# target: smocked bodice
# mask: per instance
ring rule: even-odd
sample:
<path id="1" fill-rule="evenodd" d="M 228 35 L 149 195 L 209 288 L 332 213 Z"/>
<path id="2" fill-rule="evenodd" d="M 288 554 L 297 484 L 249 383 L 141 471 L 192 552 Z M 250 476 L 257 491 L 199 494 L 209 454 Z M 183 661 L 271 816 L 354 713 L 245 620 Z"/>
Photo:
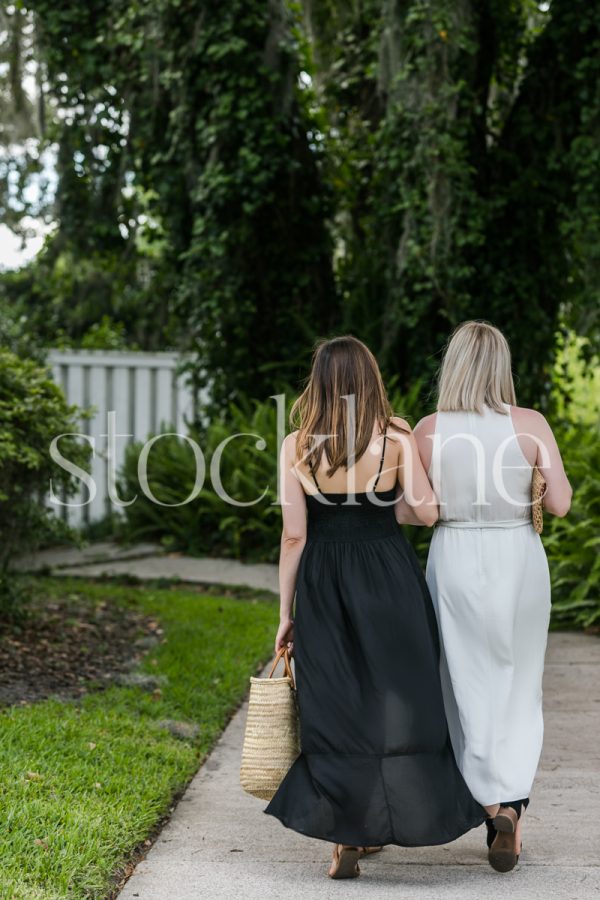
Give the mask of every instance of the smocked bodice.
<path id="1" fill-rule="evenodd" d="M 343 493 L 321 493 L 307 495 L 308 525 L 307 536 L 308 540 L 331 541 L 362 541 L 390 536 L 398 532 L 399 527 L 396 521 L 393 502 L 395 498 L 396 487 L 387 490 L 368 493 L 347 494 Z"/>

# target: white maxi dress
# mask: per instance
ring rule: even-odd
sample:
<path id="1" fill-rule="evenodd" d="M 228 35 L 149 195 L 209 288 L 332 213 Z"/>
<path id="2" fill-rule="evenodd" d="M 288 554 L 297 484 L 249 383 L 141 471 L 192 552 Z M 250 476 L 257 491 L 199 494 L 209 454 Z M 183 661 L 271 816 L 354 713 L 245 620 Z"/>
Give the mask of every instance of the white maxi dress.
<path id="1" fill-rule="evenodd" d="M 540 538 L 531 524 L 530 498 L 532 469 L 521 450 L 507 404 L 506 416 L 485 406 L 483 414 L 464 412 L 437 412 L 430 476 L 440 502 L 440 518 L 430 545 L 426 576 L 437 617 L 441 641 L 441 677 L 447 720 L 457 764 L 474 798 L 484 806 L 528 798 L 539 761 L 543 741 L 542 680 L 550 611 L 550 580 L 546 556 Z"/>

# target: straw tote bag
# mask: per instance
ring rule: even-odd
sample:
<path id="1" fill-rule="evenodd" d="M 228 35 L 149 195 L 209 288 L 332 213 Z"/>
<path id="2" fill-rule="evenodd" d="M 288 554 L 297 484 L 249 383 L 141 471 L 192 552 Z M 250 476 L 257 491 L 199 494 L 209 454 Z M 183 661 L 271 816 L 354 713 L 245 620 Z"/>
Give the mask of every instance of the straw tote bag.
<path id="1" fill-rule="evenodd" d="M 546 487 L 546 482 L 538 467 L 534 466 L 532 474 L 532 481 L 531 496 L 532 504 L 531 508 L 532 512 L 532 523 L 535 530 L 540 535 L 543 530 L 543 511 L 542 502 Z"/>
<path id="2" fill-rule="evenodd" d="M 278 651 L 268 678 L 251 677 L 248 712 L 242 753 L 240 777 L 241 784 L 245 791 L 263 800 L 270 800 L 276 791 L 290 767 L 300 753 L 299 724 L 295 684 L 288 650 L 284 647 Z M 272 677 L 277 665 L 282 658 L 284 663 L 284 677 Z"/>

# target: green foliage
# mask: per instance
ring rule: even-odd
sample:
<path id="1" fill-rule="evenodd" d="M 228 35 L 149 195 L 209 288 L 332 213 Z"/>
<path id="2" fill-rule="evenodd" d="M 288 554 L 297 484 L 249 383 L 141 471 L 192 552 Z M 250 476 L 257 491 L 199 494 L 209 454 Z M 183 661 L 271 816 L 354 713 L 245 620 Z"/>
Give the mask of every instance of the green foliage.
<path id="1" fill-rule="evenodd" d="M 582 424 L 566 424 L 556 432 L 568 475 L 574 489 L 571 510 L 565 519 L 546 516 L 543 537 L 551 572 L 553 600 L 552 622 L 555 627 L 575 626 L 584 628 L 592 626 L 600 627 L 600 460 L 599 419 L 594 429 Z"/>
<path id="2" fill-rule="evenodd" d="M 40 179 L 42 149 L 57 146 L 58 183 L 53 211 L 58 226 L 40 257 L 23 272 L 0 277 L 0 291 L 42 341 L 81 340 L 101 314 L 123 324 L 123 338 L 148 350 L 169 345 L 191 350 L 190 364 L 197 383 L 210 382 L 218 409 L 243 393 L 260 399 L 297 377 L 315 335 L 351 329 L 371 345 L 388 377 L 397 374 L 403 392 L 419 377 L 426 385 L 449 330 L 464 318 L 485 317 L 502 327 L 512 343 L 522 403 L 547 404 L 556 327 L 561 316 L 596 341 L 598 300 L 600 45 L 597 4 L 581 0 L 554 0 L 548 7 L 523 0 L 454 3 L 450 0 L 369 0 L 361 3 L 236 0 L 220 5 L 201 0 L 175 5 L 169 0 L 78 4 L 40 0 L 7 9 L 0 56 L 0 121 L 7 139 L 29 138 L 24 159 L 0 163 L 0 204 L 14 228 L 30 213 L 27 177 Z M 23 91 L 24 65 L 35 62 L 38 75 L 38 113 Z"/>
<path id="3" fill-rule="evenodd" d="M 0 160 L 0 220 L 22 238 L 30 234 L 30 217 L 38 215 L 44 211 L 37 191 L 31 189 L 31 180 L 43 181 L 44 160 L 40 142 L 45 126 L 44 103 L 36 104 L 25 85 L 35 70 L 37 82 L 40 72 L 35 60 L 35 39 L 31 32 L 31 14 L 19 3 L 1 5 L 0 10 L 0 144 L 5 149 Z"/>
<path id="4" fill-rule="evenodd" d="M 194 159 L 194 173 L 189 201 L 190 243 L 182 251 L 182 280 L 177 292 L 177 315 L 186 322 L 191 344 L 199 356 L 194 368 L 200 378 L 205 370 L 217 403 L 241 394 L 262 398 L 295 377 L 307 363 L 314 338 L 337 322 L 337 301 L 331 268 L 331 241 L 324 223 L 331 212 L 331 195 L 318 172 L 323 148 L 314 140 L 308 107 L 308 90 L 298 90 L 299 60 L 294 24 L 284 0 L 266 5 L 261 1 L 235 0 L 224 7 L 202 3 L 203 26 L 191 42 L 182 25 L 170 64 L 173 78 L 185 65 L 194 72 L 178 108 L 175 133 L 165 161 L 172 167 L 174 153 L 188 169 Z"/>
<path id="5" fill-rule="evenodd" d="M 317 81 L 330 126 L 326 141 L 337 191 L 337 276 L 345 303 L 345 326 L 367 340 L 387 374 L 397 373 L 405 390 L 416 378 L 432 376 L 448 332 L 463 319 L 483 317 L 502 327 L 512 344 L 521 402 L 538 405 L 547 401 L 556 326 L 565 308 L 572 323 L 597 337 L 598 281 L 598 192 L 600 185 L 600 157 L 597 146 L 600 75 L 600 36 L 597 5 L 581 0 L 554 0 L 547 13 L 526 2 L 453 3 L 448 0 L 418 0 L 401 4 L 393 0 L 349 6 L 335 0 L 323 5 L 305 1 L 314 36 Z"/>
<path id="6" fill-rule="evenodd" d="M 189 435 L 201 449 L 206 465 L 207 475 L 204 486 L 195 500 L 180 506 L 166 507 L 153 502 L 139 489 L 138 462 L 142 443 L 128 446 L 119 485 L 120 496 L 127 501 L 137 495 L 136 501 L 126 507 L 122 533 L 126 540 L 162 540 L 167 546 L 193 554 L 233 556 L 237 558 L 277 560 L 282 515 L 277 504 L 277 409 L 274 400 L 263 403 L 230 404 L 227 417 L 222 420 L 214 419 L 203 432 L 193 431 Z M 147 467 L 149 486 L 153 496 L 163 503 L 177 504 L 192 494 L 196 476 L 195 456 L 189 444 L 180 438 L 164 436 L 151 449 Z M 229 505 L 216 491 L 217 485 L 210 472 L 210 466 L 220 445 L 222 449 L 220 476 L 223 487 L 227 494 L 243 506 Z"/>
<path id="7" fill-rule="evenodd" d="M 77 417 L 80 412 L 77 407 L 67 405 L 62 391 L 51 379 L 47 370 L 31 360 L 24 360 L 5 350 L 0 350 L 0 608 L 5 612 L 17 602 L 19 593 L 18 578 L 8 571 L 13 555 L 36 547 L 45 540 L 66 536 L 67 532 L 60 519 L 44 503 L 44 497 L 51 483 L 56 496 L 63 499 L 74 494 L 80 482 L 52 461 L 49 451 L 52 440 L 59 435 L 78 430 Z M 83 468 L 89 457 L 90 447 L 70 435 L 58 442 L 58 450 L 76 465 Z"/>
<path id="8" fill-rule="evenodd" d="M 4 273 L 0 280 L 0 308 L 10 309 L 12 317 L 19 321 L 19 329 L 36 346 L 89 346 L 92 340 L 95 349 L 117 349 L 121 347 L 163 350 L 175 345 L 176 339 L 168 306 L 163 299 L 163 271 L 160 264 L 140 250 L 119 254 L 115 252 L 86 251 L 84 257 L 72 247 L 61 248 L 62 236 L 50 240 L 31 265 L 17 271 Z M 110 328 L 98 325 L 98 321 L 111 324 Z"/>
<path id="9" fill-rule="evenodd" d="M 594 355 L 590 341 L 569 331 L 565 331 L 557 336 L 557 350 L 552 382 L 552 403 L 554 411 L 559 420 L 589 426 L 593 431 L 597 429 L 600 418 L 600 359 Z"/>
<path id="10" fill-rule="evenodd" d="M 5 298 L 2 294 L 2 283 L 0 279 L 0 347 L 7 351 L 11 351 L 18 356 L 36 359 L 43 365 L 46 353 L 39 345 L 36 339 L 26 327 L 26 319 L 20 316 L 14 305 L 5 302 Z"/>
<path id="11" fill-rule="evenodd" d="M 332 244 L 326 223 L 332 212 L 330 191 L 320 176 L 322 150 L 311 120 L 311 91 L 299 85 L 301 33 L 287 1 L 236 0 L 225 5 L 195 0 L 183 8 L 168 1 L 88 3 L 84 12 L 75 3 L 40 2 L 28 9 L 46 82 L 49 117 L 47 140 L 58 143 L 58 183 L 55 206 L 59 227 L 46 252 L 26 273 L 8 278 L 5 290 L 18 299 L 30 327 L 49 341 L 62 329 L 77 342 L 101 313 L 124 323 L 126 337 L 147 349 L 164 348 L 165 341 L 195 352 L 189 363 L 197 382 L 209 381 L 216 406 L 243 393 L 264 396 L 264 386 L 295 378 L 298 366 L 306 363 L 314 337 L 333 326 L 338 308 L 331 264 Z"/>
<path id="12" fill-rule="evenodd" d="M 558 627 L 574 626 L 583 628 L 600 626 L 600 415 L 600 362 L 597 357 L 587 361 L 586 356 L 589 348 L 583 340 L 568 333 L 559 337 L 552 398 L 556 417 L 555 430 L 567 473 L 574 490 L 571 509 L 566 519 L 545 516 L 543 539 L 550 565 L 553 595 L 553 624 Z"/>

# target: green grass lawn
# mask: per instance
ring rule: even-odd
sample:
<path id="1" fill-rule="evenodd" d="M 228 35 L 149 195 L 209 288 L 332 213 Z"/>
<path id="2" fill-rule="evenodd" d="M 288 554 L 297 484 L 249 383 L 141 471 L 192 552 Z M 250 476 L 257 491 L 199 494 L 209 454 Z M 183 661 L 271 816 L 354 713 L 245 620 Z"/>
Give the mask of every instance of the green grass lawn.
<path id="1" fill-rule="evenodd" d="M 72 702 L 48 700 L 27 706 L 4 709 L 0 714 L 0 801 L 2 836 L 0 843 L 0 898 L 30 900 L 37 898 L 101 898 L 111 895 L 115 874 L 168 811 L 173 797 L 195 772 L 247 690 L 249 676 L 270 656 L 278 615 L 276 604 L 270 595 L 223 596 L 203 594 L 183 587 L 124 586 L 107 582 L 86 582 L 81 579 L 39 578 L 36 586 L 50 598 L 77 592 L 93 605 L 109 598 L 116 604 L 134 605 L 160 621 L 166 641 L 149 651 L 140 668 L 165 680 L 159 691 L 149 692 L 137 687 L 113 687 Z M 178 739 L 158 724 L 166 719 L 198 723 L 200 730 L 196 739 Z"/>

